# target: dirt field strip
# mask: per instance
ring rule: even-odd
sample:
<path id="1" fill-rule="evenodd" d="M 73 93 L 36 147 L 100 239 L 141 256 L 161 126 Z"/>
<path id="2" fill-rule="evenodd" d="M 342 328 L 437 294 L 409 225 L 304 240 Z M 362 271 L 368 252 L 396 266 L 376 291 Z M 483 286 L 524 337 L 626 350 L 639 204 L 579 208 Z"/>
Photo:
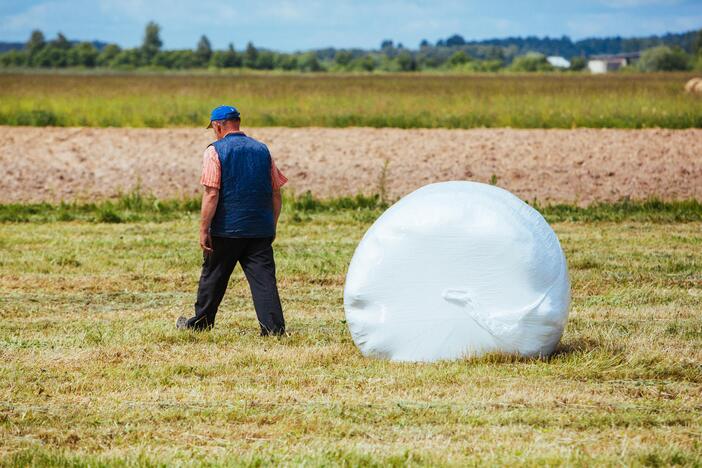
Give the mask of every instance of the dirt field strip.
<path id="1" fill-rule="evenodd" d="M 389 197 L 396 198 L 430 182 L 453 180 L 489 181 L 494 174 L 498 184 L 527 200 L 586 204 L 596 200 L 614 201 L 624 197 L 643 198 L 654 196 L 666 199 L 702 198 L 702 129 L 678 130 L 619 130 L 597 129 L 555 130 L 478 129 L 470 130 L 412 130 L 356 128 L 252 128 L 244 131 L 268 144 L 278 165 L 290 179 L 289 188 L 298 193 L 309 190 L 320 197 L 373 193 L 384 189 Z M 203 129 L 125 129 L 0 127 L 0 202 L 79 200 L 110 197 L 140 185 L 143 191 L 164 198 L 190 196 L 200 191 L 198 184 L 202 152 L 212 138 L 210 131 Z"/>

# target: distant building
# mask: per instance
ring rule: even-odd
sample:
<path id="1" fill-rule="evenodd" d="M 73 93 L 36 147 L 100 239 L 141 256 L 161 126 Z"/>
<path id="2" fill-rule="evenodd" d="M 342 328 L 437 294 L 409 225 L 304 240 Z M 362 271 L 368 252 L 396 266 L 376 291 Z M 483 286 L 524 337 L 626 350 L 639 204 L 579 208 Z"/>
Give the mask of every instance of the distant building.
<path id="1" fill-rule="evenodd" d="M 570 68 L 571 64 L 568 60 L 563 57 L 559 56 L 548 56 L 547 59 L 548 63 L 552 66 L 556 68 Z"/>
<path id="2" fill-rule="evenodd" d="M 633 53 L 626 53 L 610 55 L 593 55 L 588 62 L 588 68 L 592 74 L 600 74 L 618 70 L 623 67 L 631 65 L 637 61 L 640 57 L 640 52 L 635 52 Z"/>

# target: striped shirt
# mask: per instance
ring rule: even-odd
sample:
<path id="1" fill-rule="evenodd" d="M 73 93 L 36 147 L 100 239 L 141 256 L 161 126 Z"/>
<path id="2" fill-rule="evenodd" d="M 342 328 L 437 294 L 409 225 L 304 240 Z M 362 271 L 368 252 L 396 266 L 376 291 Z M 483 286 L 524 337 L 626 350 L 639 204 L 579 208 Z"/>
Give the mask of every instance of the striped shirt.
<path id="1" fill-rule="evenodd" d="M 205 151 L 203 157 L 203 167 L 200 181 L 201 185 L 219 189 L 221 186 L 221 164 L 216 149 L 211 144 Z M 289 181 L 277 167 L 275 163 L 271 157 L 271 174 L 272 188 L 275 192 Z"/>

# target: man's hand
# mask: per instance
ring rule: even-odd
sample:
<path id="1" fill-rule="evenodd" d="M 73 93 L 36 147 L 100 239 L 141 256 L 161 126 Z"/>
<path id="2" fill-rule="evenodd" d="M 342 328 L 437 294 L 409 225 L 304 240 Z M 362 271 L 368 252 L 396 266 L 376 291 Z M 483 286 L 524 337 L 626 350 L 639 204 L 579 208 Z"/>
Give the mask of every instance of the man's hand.
<path id="1" fill-rule="evenodd" d="M 204 252 L 208 254 L 213 251 L 213 247 L 210 232 L 210 225 L 214 216 L 217 207 L 219 195 L 219 189 L 206 186 L 203 194 L 201 212 L 200 235 L 200 246 Z"/>
<path id="2" fill-rule="evenodd" d="M 210 235 L 209 231 L 200 231 L 200 246 L 203 251 L 207 254 L 209 254 L 213 252 L 211 235 Z"/>
<path id="3" fill-rule="evenodd" d="M 273 191 L 273 198 L 274 224 L 276 232 L 273 237 L 272 242 L 274 242 L 276 238 L 277 232 L 277 226 L 282 207 L 282 198 L 281 193 L 279 189 Z"/>
<path id="4" fill-rule="evenodd" d="M 273 190 L 273 202 L 274 220 L 275 226 L 277 226 L 279 218 L 282 208 L 282 198 L 280 190 Z"/>

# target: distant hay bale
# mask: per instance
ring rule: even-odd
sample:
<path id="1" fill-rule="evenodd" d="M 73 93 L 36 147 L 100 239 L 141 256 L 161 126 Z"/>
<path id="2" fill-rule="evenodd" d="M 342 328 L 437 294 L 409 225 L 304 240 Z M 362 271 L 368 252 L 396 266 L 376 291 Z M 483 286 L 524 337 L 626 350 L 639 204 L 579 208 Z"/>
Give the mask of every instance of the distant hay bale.
<path id="1" fill-rule="evenodd" d="M 686 83 L 685 88 L 685 92 L 693 94 L 698 94 L 702 95 L 702 78 L 695 77 L 691 79 Z"/>

